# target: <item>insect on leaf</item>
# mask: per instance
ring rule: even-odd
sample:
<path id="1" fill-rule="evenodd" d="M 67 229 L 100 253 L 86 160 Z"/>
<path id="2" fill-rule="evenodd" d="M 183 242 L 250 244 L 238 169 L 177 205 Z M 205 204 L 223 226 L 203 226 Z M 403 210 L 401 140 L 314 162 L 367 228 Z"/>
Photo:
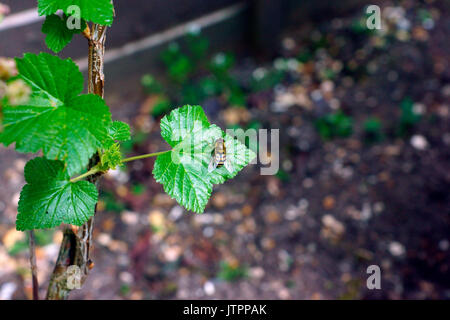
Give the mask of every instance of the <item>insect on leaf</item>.
<path id="1" fill-rule="evenodd" d="M 232 137 L 231 135 L 225 134 L 224 138 L 226 150 L 226 161 L 231 164 L 232 173 L 231 173 L 225 165 L 221 167 L 216 169 L 210 173 L 210 177 L 213 184 L 219 184 L 223 183 L 227 180 L 233 178 L 246 166 L 256 157 L 255 153 L 238 140 Z"/>
<path id="2" fill-rule="evenodd" d="M 230 136 L 225 137 L 225 144 L 231 149 L 230 160 L 234 171 L 230 174 L 225 167 L 218 168 L 208 173 L 208 167 L 214 148 L 214 141 L 225 136 L 223 131 L 214 124 L 210 124 L 201 106 L 194 106 L 186 105 L 173 111 L 161 120 L 161 136 L 174 148 L 169 152 L 158 156 L 154 167 L 153 174 L 157 182 L 162 183 L 165 191 L 187 209 L 199 213 L 203 212 L 208 201 L 215 183 L 222 183 L 234 176 L 256 156 L 242 144 Z"/>

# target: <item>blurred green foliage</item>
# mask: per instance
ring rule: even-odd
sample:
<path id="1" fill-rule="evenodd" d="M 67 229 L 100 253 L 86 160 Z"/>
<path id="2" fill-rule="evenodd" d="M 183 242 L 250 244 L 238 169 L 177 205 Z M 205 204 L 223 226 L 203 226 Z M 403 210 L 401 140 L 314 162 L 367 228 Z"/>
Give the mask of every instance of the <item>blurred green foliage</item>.
<path id="1" fill-rule="evenodd" d="M 132 194 L 136 195 L 140 195 L 144 193 L 146 189 L 146 186 L 142 184 L 136 184 L 132 186 L 131 190 Z"/>
<path id="2" fill-rule="evenodd" d="M 232 107 L 245 107 L 248 93 L 271 89 L 284 80 L 287 72 L 292 66 L 292 62 L 299 63 L 297 59 L 288 59 L 280 58 L 275 61 L 274 68 L 266 69 L 262 68 L 256 69 L 249 81 L 239 81 L 232 71 L 235 66 L 236 60 L 234 54 L 227 52 L 221 52 L 211 55 L 209 51 L 209 41 L 196 30 L 192 30 L 178 43 L 171 43 L 161 54 L 161 59 L 165 67 L 168 83 L 164 86 L 148 73 L 142 77 L 141 83 L 147 93 L 160 96 L 159 100 L 152 108 L 151 115 L 156 118 L 168 113 L 176 105 L 192 104 L 191 105 L 199 104 L 212 97 L 219 97 Z"/>
<path id="3" fill-rule="evenodd" d="M 353 131 L 353 119 L 342 112 L 339 111 L 335 113 L 328 114 L 316 120 L 315 124 L 318 131 L 320 135 L 324 140 L 329 140 L 338 137 L 347 137 L 351 135 Z"/>
<path id="4" fill-rule="evenodd" d="M 237 265 L 231 264 L 225 261 L 221 261 L 223 262 L 220 262 L 219 267 L 218 278 L 225 281 L 231 282 L 244 278 L 248 276 L 248 271 L 246 267 L 238 264 Z"/>
<path id="5" fill-rule="evenodd" d="M 105 191 L 101 193 L 100 198 L 101 201 L 104 202 L 106 211 L 119 213 L 125 210 L 125 206 L 120 200 L 116 200 L 116 198 L 113 193 L 106 191 Z"/>
<path id="6" fill-rule="evenodd" d="M 403 136 L 409 135 L 412 131 L 414 127 L 420 120 L 421 116 L 415 112 L 413 107 L 414 103 L 412 99 L 406 96 L 401 102 L 400 106 L 401 110 L 400 121 L 399 126 L 397 130 L 398 135 Z"/>
<path id="7" fill-rule="evenodd" d="M 129 295 L 131 291 L 131 289 L 130 285 L 124 283 L 122 284 L 121 284 L 119 289 L 120 295 L 125 297 Z"/>
<path id="8" fill-rule="evenodd" d="M 373 143 L 382 141 L 384 139 L 384 135 L 382 131 L 382 124 L 380 120 L 378 118 L 374 117 L 370 117 L 365 121 L 363 125 L 364 135 L 364 141 L 367 143 Z"/>
<path id="9" fill-rule="evenodd" d="M 161 116 L 167 113 L 171 110 L 171 104 L 170 102 L 167 98 L 163 97 L 159 99 L 158 100 L 153 107 L 151 113 L 152 116 L 156 118 Z"/>
<path id="10" fill-rule="evenodd" d="M 147 134 L 143 132 L 137 132 L 132 135 L 130 140 L 125 141 L 121 143 L 122 151 L 124 153 L 130 153 L 133 149 L 135 145 L 139 145 L 146 141 L 147 137 Z"/>
<path id="11" fill-rule="evenodd" d="M 255 70 L 252 77 L 250 86 L 252 91 L 255 92 L 266 90 L 270 89 L 274 87 L 278 84 L 282 82 L 285 77 L 285 73 L 287 69 L 283 68 L 275 68 L 270 70 L 260 69 Z"/>
<path id="12" fill-rule="evenodd" d="M 45 246 L 53 242 L 54 230 L 34 230 L 35 240 L 36 245 L 39 246 Z M 19 254 L 29 249 L 29 234 L 27 231 L 25 239 L 20 240 L 15 242 L 12 247 L 8 250 L 8 254 L 12 256 Z"/>
<path id="13" fill-rule="evenodd" d="M 302 63 L 305 63 L 313 59 L 313 53 L 307 48 L 304 49 L 303 48 L 297 56 L 297 60 Z"/>
<path id="14" fill-rule="evenodd" d="M 167 49 L 162 52 L 161 58 L 165 66 L 169 82 L 167 86 L 163 87 L 153 76 L 148 74 L 143 76 L 141 82 L 147 93 L 152 94 L 158 94 L 162 97 L 154 106 L 151 113 L 154 117 L 159 117 L 169 112 L 174 105 L 193 104 L 198 104 L 207 99 L 214 96 L 223 96 L 231 105 L 244 106 L 246 102 L 246 96 L 239 83 L 235 77 L 230 72 L 235 63 L 235 58 L 233 54 L 220 52 L 214 55 L 211 59 L 207 59 L 209 46 L 209 40 L 203 37 L 198 30 L 193 30 L 186 35 L 182 42 L 184 44 L 183 48 L 179 43 L 171 43 Z"/>
<path id="15" fill-rule="evenodd" d="M 208 60 L 209 41 L 196 31 L 190 33 L 180 42 L 184 45 L 177 43 L 172 43 L 161 53 L 161 58 L 165 66 L 169 83 L 164 87 L 151 75 L 147 74 L 142 78 L 141 82 L 147 93 L 161 95 L 161 102 L 154 106 L 152 113 L 153 117 L 158 117 L 170 111 L 173 105 L 188 104 L 198 104 L 211 97 L 220 97 L 231 106 L 246 107 L 247 93 L 271 89 L 284 80 L 289 67 L 288 61 L 298 63 L 296 59 L 276 59 L 275 68 L 267 69 L 260 68 L 256 70 L 248 83 L 241 83 L 232 72 L 236 60 L 234 55 L 229 52 L 220 52 L 215 54 Z"/>
<path id="16" fill-rule="evenodd" d="M 355 18 L 351 24 L 350 27 L 350 31 L 355 34 L 362 35 L 372 35 L 377 33 L 377 29 L 369 29 L 367 26 L 367 20 L 369 17 L 373 15 L 373 13 L 368 14 L 365 8 L 364 10 L 364 15 L 359 18 Z"/>
<path id="17" fill-rule="evenodd" d="M 152 94 L 157 93 L 161 93 L 162 91 L 162 87 L 160 83 L 151 75 L 149 74 L 147 74 L 142 77 L 141 82 L 142 85 L 145 89 L 147 93 Z"/>
<path id="18" fill-rule="evenodd" d="M 426 9 L 419 9 L 417 13 L 418 19 L 423 23 L 428 20 L 432 20 L 433 19 L 432 15 L 430 11 Z"/>
<path id="19" fill-rule="evenodd" d="M 284 182 L 288 182 L 290 181 L 290 177 L 289 173 L 284 170 L 285 169 L 280 168 L 277 172 L 275 176 L 281 181 Z"/>
<path id="20" fill-rule="evenodd" d="M 167 49 L 161 53 L 161 58 L 165 65 L 169 76 L 174 82 L 182 84 L 187 81 L 188 77 L 194 68 L 194 60 L 192 59 L 181 51 L 179 44 L 175 43 L 171 43 Z"/>
<path id="21" fill-rule="evenodd" d="M 18 254 L 27 250 L 28 248 L 28 242 L 24 240 L 20 240 L 22 241 L 16 241 L 12 247 L 8 250 L 8 254 L 11 256 L 14 256 Z"/>

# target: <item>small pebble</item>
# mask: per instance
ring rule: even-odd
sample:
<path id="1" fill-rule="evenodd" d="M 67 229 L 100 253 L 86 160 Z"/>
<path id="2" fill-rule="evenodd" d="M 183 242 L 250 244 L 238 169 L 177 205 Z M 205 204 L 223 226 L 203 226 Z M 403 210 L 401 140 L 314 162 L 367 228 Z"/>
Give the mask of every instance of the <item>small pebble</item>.
<path id="1" fill-rule="evenodd" d="M 336 202 L 334 197 L 332 196 L 326 196 L 323 200 L 322 202 L 323 206 L 326 210 L 330 210 L 334 208 Z"/>
<path id="2" fill-rule="evenodd" d="M 210 281 L 206 281 L 203 287 L 203 289 L 206 295 L 212 295 L 216 292 L 214 283 Z"/>
<path id="3" fill-rule="evenodd" d="M 406 250 L 405 251 L 405 247 L 400 243 L 396 241 L 394 241 L 389 244 L 389 251 L 393 256 L 398 257 L 404 255 Z"/>
<path id="4" fill-rule="evenodd" d="M 413 135 L 410 140 L 411 145 L 416 149 L 421 151 L 427 149 L 428 145 L 428 142 L 424 136 L 420 135 Z"/>

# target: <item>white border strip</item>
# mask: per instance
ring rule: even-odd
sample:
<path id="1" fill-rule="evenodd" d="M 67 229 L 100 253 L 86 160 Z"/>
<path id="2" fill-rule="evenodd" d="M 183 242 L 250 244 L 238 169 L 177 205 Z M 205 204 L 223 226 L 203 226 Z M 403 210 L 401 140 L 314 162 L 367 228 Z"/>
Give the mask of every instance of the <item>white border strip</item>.
<path id="1" fill-rule="evenodd" d="M 190 27 L 194 26 L 204 28 L 216 24 L 233 17 L 239 14 L 247 7 L 247 3 L 239 3 L 203 16 L 201 17 L 162 31 L 137 41 L 129 43 L 119 48 L 110 49 L 106 51 L 104 61 L 105 63 L 109 63 L 123 57 L 128 56 L 147 49 L 163 44 L 179 37 L 187 33 Z M 76 62 L 81 70 L 86 70 L 88 67 L 88 57 L 77 60 Z"/>

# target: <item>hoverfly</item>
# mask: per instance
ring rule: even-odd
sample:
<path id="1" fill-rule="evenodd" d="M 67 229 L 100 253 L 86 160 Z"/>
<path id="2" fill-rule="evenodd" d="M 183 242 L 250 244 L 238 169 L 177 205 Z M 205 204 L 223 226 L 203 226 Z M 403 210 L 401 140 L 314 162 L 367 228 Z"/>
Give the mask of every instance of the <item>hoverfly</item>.
<path id="1" fill-rule="evenodd" d="M 223 166 L 231 173 L 233 172 L 233 168 L 231 162 L 227 161 L 226 152 L 225 142 L 223 138 L 219 138 L 215 141 L 214 146 L 214 152 L 212 155 L 208 168 L 208 172 L 212 172 L 214 169 L 219 168 Z"/>

